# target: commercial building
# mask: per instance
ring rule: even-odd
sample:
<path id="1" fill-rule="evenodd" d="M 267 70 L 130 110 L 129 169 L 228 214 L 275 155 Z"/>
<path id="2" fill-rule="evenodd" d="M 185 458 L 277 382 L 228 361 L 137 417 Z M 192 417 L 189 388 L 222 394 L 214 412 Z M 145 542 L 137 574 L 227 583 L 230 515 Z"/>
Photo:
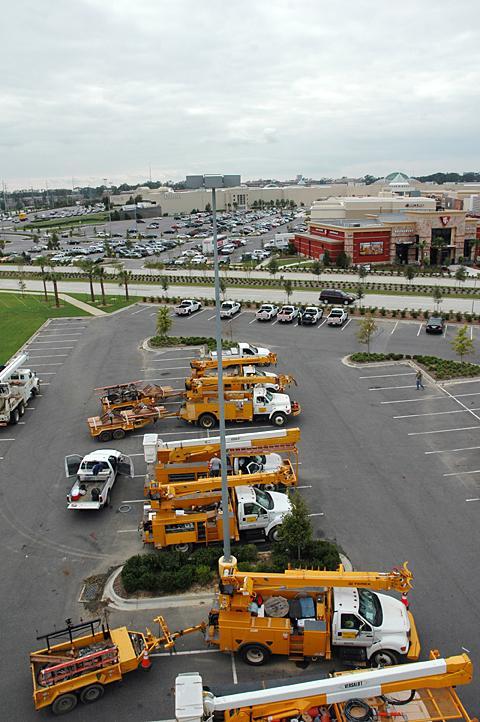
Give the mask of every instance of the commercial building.
<path id="1" fill-rule="evenodd" d="M 476 259 L 480 254 L 480 218 L 468 217 L 466 211 L 451 210 L 447 211 L 423 210 L 411 209 L 400 213 L 382 214 L 372 218 L 316 220 L 310 220 L 307 231 L 303 233 L 296 233 L 294 243 L 299 253 L 309 257 L 322 259 L 326 250 L 334 263 L 340 252 L 344 251 L 351 259 L 353 264 L 406 263 L 413 263 L 427 258 L 433 266 L 457 261 L 461 258 Z"/>
<path id="2" fill-rule="evenodd" d="M 319 221 L 327 219 L 357 219 L 366 218 L 386 213 L 396 213 L 411 210 L 436 210 L 436 199 L 417 196 L 396 195 L 391 192 L 382 192 L 377 196 L 366 196 L 360 197 L 354 196 L 334 197 L 327 199 L 314 201 L 311 207 L 310 217 L 312 221 Z"/>

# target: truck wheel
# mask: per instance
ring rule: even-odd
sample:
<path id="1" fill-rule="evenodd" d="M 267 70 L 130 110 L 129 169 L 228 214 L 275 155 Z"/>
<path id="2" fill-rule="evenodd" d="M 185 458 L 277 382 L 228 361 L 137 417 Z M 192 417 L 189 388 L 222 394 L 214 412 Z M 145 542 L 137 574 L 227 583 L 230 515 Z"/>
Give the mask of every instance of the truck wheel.
<path id="1" fill-rule="evenodd" d="M 121 429 L 115 429 L 112 434 L 113 439 L 117 440 L 122 439 L 125 437 L 125 432 L 124 430 L 120 428 Z"/>
<path id="2" fill-rule="evenodd" d="M 111 493 L 110 490 L 107 494 L 106 500 L 104 506 L 104 508 L 108 508 L 110 506 L 111 502 Z"/>
<path id="3" fill-rule="evenodd" d="M 205 413 L 200 416 L 198 422 L 199 426 L 205 429 L 210 429 L 215 427 L 217 421 L 214 415 L 209 413 Z"/>
<path id="4" fill-rule="evenodd" d="M 25 413 L 25 405 L 22 403 L 21 403 L 18 408 L 19 414 L 21 418 Z"/>
<path id="5" fill-rule="evenodd" d="M 19 412 L 17 408 L 13 410 L 10 415 L 10 423 L 13 425 L 17 424 L 19 420 Z"/>
<path id="6" fill-rule="evenodd" d="M 392 650 L 380 650 L 375 652 L 370 659 L 371 666 L 376 667 L 382 667 L 395 665 L 399 663 L 398 656 L 396 652 Z"/>
<path id="7" fill-rule="evenodd" d="M 278 525 L 271 529 L 268 535 L 268 538 L 270 542 L 275 542 L 279 540 L 280 532 L 280 526 Z"/>
<path id="8" fill-rule="evenodd" d="M 112 433 L 109 431 L 102 431 L 98 437 L 100 441 L 105 442 L 110 441 L 112 438 Z"/>
<path id="9" fill-rule="evenodd" d="M 52 705 L 51 709 L 54 715 L 60 715 L 67 714 L 75 708 L 77 704 L 77 698 L 74 694 L 70 693 L 66 693 L 56 698 Z"/>
<path id="10" fill-rule="evenodd" d="M 40 389 L 40 385 L 39 384 L 37 388 L 35 385 L 32 389 L 31 396 L 33 397 L 37 395 L 39 393 Z"/>
<path id="11" fill-rule="evenodd" d="M 262 645 L 258 644 L 247 644 L 240 649 L 240 656 L 245 663 L 254 666 L 260 666 L 268 662 L 270 655 L 270 651 Z"/>
<path id="12" fill-rule="evenodd" d="M 80 699 L 83 704 L 90 704 L 95 702 L 103 696 L 104 692 L 104 687 L 100 684 L 93 684 L 84 688 L 80 693 Z"/>
<path id="13" fill-rule="evenodd" d="M 188 542 L 183 544 L 178 544 L 174 545 L 174 551 L 184 554 L 188 554 L 191 550 L 191 546 Z"/>
<path id="14" fill-rule="evenodd" d="M 286 421 L 286 416 L 284 413 L 280 412 L 276 412 L 271 416 L 271 421 L 274 426 L 281 427 L 285 425 Z"/>

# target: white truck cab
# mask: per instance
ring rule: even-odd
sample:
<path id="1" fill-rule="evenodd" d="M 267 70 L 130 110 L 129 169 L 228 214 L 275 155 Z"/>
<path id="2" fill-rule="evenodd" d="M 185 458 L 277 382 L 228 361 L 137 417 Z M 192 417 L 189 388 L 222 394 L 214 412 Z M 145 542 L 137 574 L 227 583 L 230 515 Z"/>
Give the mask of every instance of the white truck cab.
<path id="1" fill-rule="evenodd" d="M 350 656 L 364 656 L 376 666 L 395 664 L 408 653 L 410 643 L 409 639 L 410 621 L 406 607 L 400 600 L 368 589 L 354 588 L 333 588 L 334 610 L 332 621 L 332 644 L 338 647 L 349 648 Z"/>
<path id="2" fill-rule="evenodd" d="M 222 356 L 228 358 L 239 358 L 252 356 L 251 358 L 268 356 L 270 354 L 270 350 L 266 348 L 260 347 L 244 342 L 239 342 L 237 346 L 222 352 Z M 209 356 L 216 359 L 217 355 L 216 351 L 212 351 Z"/>
<path id="3" fill-rule="evenodd" d="M 253 387 L 253 412 L 255 416 L 267 416 L 272 423 L 276 426 L 282 426 L 286 423 L 287 417 L 292 414 L 292 406 L 290 398 L 287 394 L 275 392 L 271 391 L 265 387 L 261 386 Z"/>
<path id="4" fill-rule="evenodd" d="M 250 530 L 262 530 L 266 538 L 273 542 L 277 539 L 279 530 L 285 516 L 291 509 L 291 502 L 286 494 L 247 486 L 240 486 L 235 489 L 237 500 L 237 508 L 239 531 L 244 532 Z"/>
<path id="5" fill-rule="evenodd" d="M 83 457 L 76 454 L 72 454 L 65 457 L 65 472 L 67 479 L 76 477 L 70 492 L 67 497 L 68 503 L 67 510 L 97 510 L 110 505 L 111 491 L 119 473 L 132 478 L 134 474 L 133 463 L 129 457 L 114 449 L 102 449 L 91 453 Z"/>

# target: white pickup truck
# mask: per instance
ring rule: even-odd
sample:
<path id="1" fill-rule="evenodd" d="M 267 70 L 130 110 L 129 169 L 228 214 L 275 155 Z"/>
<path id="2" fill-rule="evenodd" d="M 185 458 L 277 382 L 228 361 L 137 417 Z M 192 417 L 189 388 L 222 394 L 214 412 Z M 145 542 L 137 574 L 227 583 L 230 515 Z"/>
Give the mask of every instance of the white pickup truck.
<path id="1" fill-rule="evenodd" d="M 195 312 L 201 310 L 201 304 L 198 300 L 186 299 L 179 304 L 175 308 L 175 314 L 180 316 L 183 315 L 190 315 Z"/>
<path id="2" fill-rule="evenodd" d="M 269 321 L 273 319 L 277 315 L 279 310 L 278 306 L 271 304 L 263 304 L 256 313 L 256 319 L 259 321 Z"/>
<path id="3" fill-rule="evenodd" d="M 110 505 L 111 491 L 118 475 L 122 474 L 131 478 L 134 474 L 133 464 L 130 457 L 124 455 L 119 451 L 112 449 L 102 449 L 91 453 L 83 457 L 76 454 L 72 454 L 65 457 L 65 471 L 67 479 L 76 478 L 67 497 L 68 503 L 67 510 L 97 510 Z"/>
<path id="4" fill-rule="evenodd" d="M 290 305 L 284 305 L 279 312 L 277 316 L 278 323 L 291 323 L 297 318 L 299 313 L 298 309 L 294 306 Z"/>
<path id="5" fill-rule="evenodd" d="M 341 307 L 332 308 L 328 317 L 327 318 L 327 325 L 332 326 L 341 326 L 347 321 L 348 317 L 348 312 Z"/>
<path id="6" fill-rule="evenodd" d="M 252 361 L 256 357 L 262 357 L 267 356 L 271 353 L 269 349 L 255 346 L 255 345 L 244 342 L 239 342 L 236 347 L 227 350 L 223 350 L 222 356 L 226 358 L 235 358 L 252 357 Z M 216 358 L 217 356 L 216 350 L 210 353 L 210 358 Z"/>

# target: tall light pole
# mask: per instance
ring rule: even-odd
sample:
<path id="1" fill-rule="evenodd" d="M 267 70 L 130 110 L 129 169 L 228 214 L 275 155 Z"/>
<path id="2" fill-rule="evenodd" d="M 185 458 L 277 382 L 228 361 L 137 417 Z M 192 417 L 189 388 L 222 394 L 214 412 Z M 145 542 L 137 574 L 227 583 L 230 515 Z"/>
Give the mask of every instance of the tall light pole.
<path id="1" fill-rule="evenodd" d="M 191 180 L 195 179 L 197 188 L 203 187 L 212 191 L 212 221 L 214 268 L 215 305 L 215 331 L 218 368 L 218 395 L 221 472 L 222 501 L 223 519 L 223 562 L 229 564 L 231 560 L 229 503 L 229 495 L 227 473 L 226 439 L 223 372 L 222 333 L 220 310 L 220 277 L 218 259 L 216 210 L 216 189 L 235 186 L 239 183 L 237 176 L 205 175 L 203 176 L 189 176 Z"/>

